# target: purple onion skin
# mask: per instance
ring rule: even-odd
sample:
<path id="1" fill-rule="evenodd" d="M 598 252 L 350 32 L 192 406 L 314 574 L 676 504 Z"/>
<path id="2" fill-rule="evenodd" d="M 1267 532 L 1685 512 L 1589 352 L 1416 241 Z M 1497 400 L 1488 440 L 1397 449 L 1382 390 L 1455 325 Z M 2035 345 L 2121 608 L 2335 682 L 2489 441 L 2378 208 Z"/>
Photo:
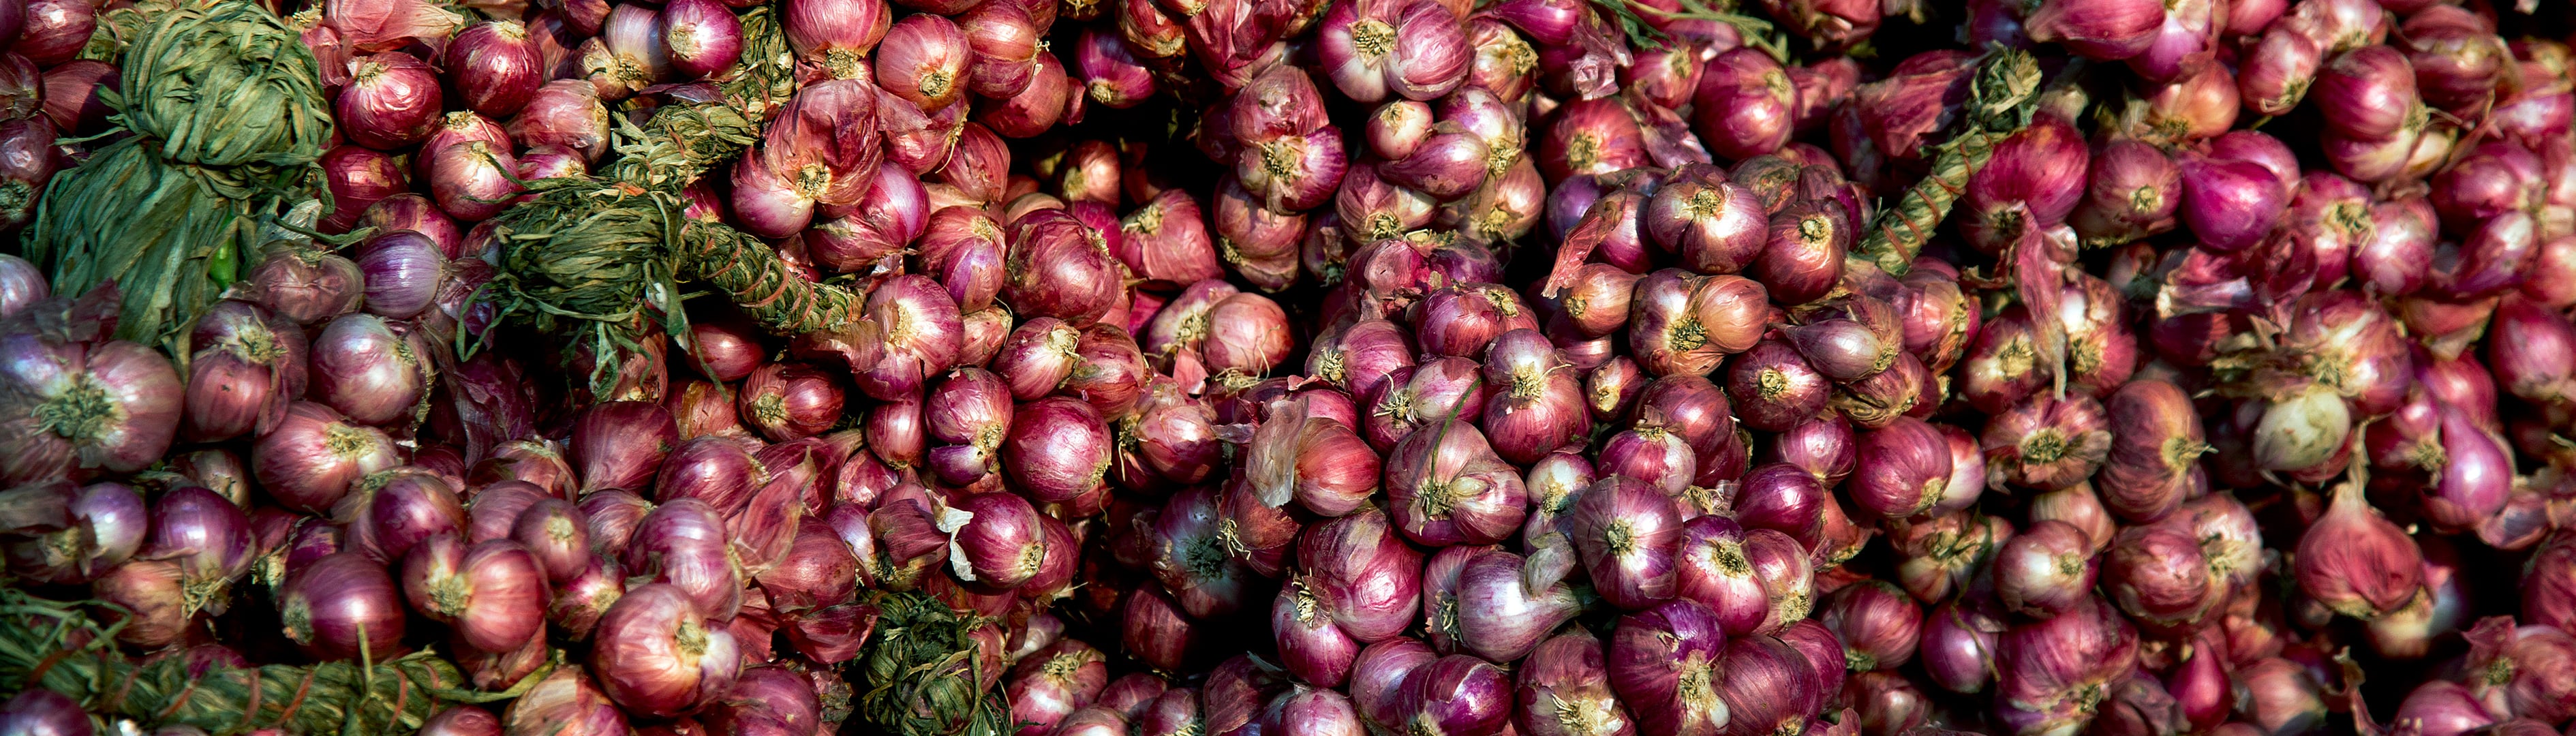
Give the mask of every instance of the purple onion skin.
<path id="1" fill-rule="evenodd" d="M 68 697 L 44 688 L 31 688 L 16 695 L 0 706 L 0 733 L 30 736 L 90 736 L 95 732 L 89 716 L 77 702 Z"/>

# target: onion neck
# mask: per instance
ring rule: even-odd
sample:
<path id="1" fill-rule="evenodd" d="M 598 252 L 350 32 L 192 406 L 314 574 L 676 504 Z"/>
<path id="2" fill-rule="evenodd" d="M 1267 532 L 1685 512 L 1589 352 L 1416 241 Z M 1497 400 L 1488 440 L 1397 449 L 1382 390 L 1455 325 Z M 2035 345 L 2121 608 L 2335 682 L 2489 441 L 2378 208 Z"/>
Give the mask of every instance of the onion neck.
<path id="1" fill-rule="evenodd" d="M 38 425 L 46 431 L 77 444 L 93 443 L 105 436 L 122 413 L 103 385 L 93 376 L 85 373 L 73 376 L 69 387 L 36 406 L 33 413 Z"/>
<path id="2" fill-rule="evenodd" d="M 1392 52 L 1396 39 L 1396 31 L 1390 24 L 1374 19 L 1365 19 L 1352 24 L 1350 31 L 1350 36 L 1354 49 L 1365 58 L 1372 60 Z"/>

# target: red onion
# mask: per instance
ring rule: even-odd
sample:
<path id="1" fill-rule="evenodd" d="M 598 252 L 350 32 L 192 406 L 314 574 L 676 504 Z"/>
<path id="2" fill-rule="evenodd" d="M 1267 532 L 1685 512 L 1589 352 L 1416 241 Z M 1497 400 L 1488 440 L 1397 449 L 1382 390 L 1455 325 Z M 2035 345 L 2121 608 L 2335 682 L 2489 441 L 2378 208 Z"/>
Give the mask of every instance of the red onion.
<path id="1" fill-rule="evenodd" d="M 2104 462 L 2113 440 L 2101 403 L 2079 395 L 2057 401 L 2044 394 L 2033 396 L 2005 412 L 1990 418 L 1981 440 L 1989 466 L 1999 473 L 2000 481 L 2041 491 L 2054 490 L 2085 481 Z"/>
<path id="2" fill-rule="evenodd" d="M 1397 539 L 1385 512 L 1365 507 L 1355 513 L 1315 525 L 1300 536 L 1297 556 L 1307 567 L 1318 590 L 1319 601 L 1327 605 L 1335 622 L 1356 641 L 1373 643 L 1390 639 L 1412 622 L 1420 601 L 1421 554 Z"/>
<path id="3" fill-rule="evenodd" d="M 1142 672 L 1133 672 L 1110 681 L 1095 701 L 1096 707 L 1104 707 L 1122 714 L 1129 723 L 1140 720 L 1164 694 L 1177 688 L 1158 675 Z"/>
<path id="4" fill-rule="evenodd" d="M 519 112 L 549 77 L 527 28 L 515 21 L 495 20 L 476 24 L 460 31 L 447 47 L 443 65 L 448 78 L 448 86 L 456 90 L 469 109 L 492 118 L 506 118 Z"/>
<path id="5" fill-rule="evenodd" d="M 1555 119 L 1539 142 L 1539 165 L 1552 181 L 1579 174 L 1607 174 L 1648 163 L 1641 142 L 1642 134 L 1635 121 L 1619 101 L 1608 99 L 1573 100 L 1558 109 Z M 1709 74 L 1702 77 L 1702 87 L 1707 87 L 1717 75 Z"/>
<path id="6" fill-rule="evenodd" d="M 2481 730 L 2498 720 L 2465 686 L 2445 680 L 2431 680 L 2423 683 L 2410 692 L 2399 706 L 2390 724 L 2398 728 L 2410 728 L 2428 736 L 2454 736 Z"/>
<path id="7" fill-rule="evenodd" d="M 359 243 L 354 259 L 365 279 L 365 307 L 368 312 L 393 319 L 407 319 L 430 307 L 441 286 L 446 268 L 438 244 L 427 236 L 412 231 L 393 231 L 379 234 Z"/>
<path id="8" fill-rule="evenodd" d="M 1078 92 L 1059 58 L 1049 51 L 1036 54 L 1032 78 L 1025 90 L 997 105 L 981 107 L 976 111 L 975 121 L 989 127 L 997 134 L 1010 138 L 1029 138 L 1039 136 L 1056 127 L 1058 122 L 1079 123 L 1083 98 Z M 976 33 L 970 29 L 970 41 Z M 974 80 L 980 83 L 984 78 L 979 76 Z"/>
<path id="9" fill-rule="evenodd" d="M 841 388 L 827 375 L 808 363 L 768 363 L 755 370 L 742 386 L 739 398 L 741 416 L 748 425 L 773 440 L 782 441 L 816 435 L 828 429 L 839 420 L 845 399 Z"/>
<path id="10" fill-rule="evenodd" d="M 1474 55 L 1457 14 L 1433 0 L 1416 0 L 1380 8 L 1329 8 L 1323 18 L 1319 54 L 1335 85 L 1351 99 L 1364 103 L 1381 102 L 1391 94 L 1414 100 L 1431 100 L 1445 95 L 1465 81 Z"/>
<path id="11" fill-rule="evenodd" d="M 48 497 L 43 503 L 50 511 L 59 502 L 60 529 L 26 534 L 0 545 L 10 571 L 28 579 L 61 584 L 79 584 L 100 576 L 134 556 L 146 540 L 151 515 L 138 491 L 121 483 L 102 482 L 75 489 L 67 484 L 57 484 L 28 492 Z"/>
<path id="12" fill-rule="evenodd" d="M 1135 53 L 1116 35 L 1097 28 L 1086 28 L 1074 50 L 1073 65 L 1083 80 L 1084 89 L 1091 102 L 1113 109 L 1131 108 L 1154 96 L 1158 89 L 1155 79 Z"/>
<path id="13" fill-rule="evenodd" d="M 99 90 L 121 90 L 121 72 L 117 67 L 100 61 L 76 59 L 45 70 L 43 74 L 41 95 L 44 112 L 59 130 L 72 135 L 91 135 L 103 130 L 112 111 L 98 95 Z"/>
<path id="14" fill-rule="evenodd" d="M 630 732 L 623 711 L 604 694 L 581 667 L 560 667 L 511 703 L 502 716 L 507 736 L 537 736 L 541 734 L 559 734 L 563 736 L 606 736 Z"/>
<path id="15" fill-rule="evenodd" d="M 1037 650 L 1020 661 L 1006 677 L 1005 692 L 1011 703 L 1011 717 L 1022 724 L 1023 733 L 1049 733 L 1069 715 L 1091 704 L 1108 682 L 1107 664 L 1099 651 L 1079 641 L 1066 639 Z"/>
<path id="16" fill-rule="evenodd" d="M 1609 602 L 1634 611 L 1650 608 L 1676 594 L 1676 556 L 1682 532 L 1679 509 L 1667 493 L 1632 479 L 1608 477 L 1586 490 L 1567 515 L 1565 524 L 1592 575 L 1597 591 Z"/>
<path id="17" fill-rule="evenodd" d="M 2270 171 L 2256 162 L 2241 160 L 2218 160 L 2188 156 L 2181 161 L 2183 190 L 2179 211 L 2182 221 L 2196 233 L 2205 247 L 2226 253 L 2250 247 L 2267 235 L 2288 206 L 2288 193 Z"/>
<path id="18" fill-rule="evenodd" d="M 656 583 L 669 583 L 690 597 L 695 610 L 719 620 L 731 617 L 739 607 L 742 594 L 740 575 L 729 541 L 723 510 L 696 499 L 683 498 L 666 501 L 638 521 L 630 543 L 615 550 L 623 556 L 622 565 L 634 577 Z M 596 540 L 606 535 L 594 534 Z"/>
<path id="19" fill-rule="evenodd" d="M 1009 436 L 1002 446 L 1002 461 L 1012 480 L 1039 502 L 1067 501 L 1100 485 L 1109 465 L 1112 438 L 1094 410 L 1082 400 L 1064 397 L 1051 397 L 1020 405 L 1010 422 Z"/>
<path id="20" fill-rule="evenodd" d="M 403 633 L 402 595 L 382 564 L 345 551 L 324 557 L 299 570 L 291 571 L 279 599 L 279 614 L 288 637 L 317 657 L 329 659 L 354 658 L 379 652 L 391 657 L 400 651 L 399 641 Z"/>
<path id="21" fill-rule="evenodd" d="M 190 389 L 186 393 L 184 434 L 196 440 L 221 440 L 267 430 L 283 419 L 286 406 L 294 396 L 301 394 L 305 376 L 303 330 L 251 303 L 229 300 L 217 303 L 200 318 L 191 335 Z"/>
<path id="22" fill-rule="evenodd" d="M 1345 680 L 1362 646 L 1336 625 L 1309 578 L 1300 577 L 1291 579 L 1280 591 L 1272 609 L 1271 624 L 1282 659 L 1282 666 L 1302 681 L 1326 687 L 1340 686 Z"/>
<path id="23" fill-rule="evenodd" d="M 427 162 L 427 175 L 432 195 L 445 213 L 462 220 L 477 222 L 493 217 L 513 202 L 513 197 L 524 189 L 514 178 L 517 167 L 516 158 L 505 148 L 495 147 L 483 141 L 469 141 L 441 148 Z"/>
<path id="24" fill-rule="evenodd" d="M 1387 385 L 1396 369 L 1414 365 L 1411 335 L 1396 323 L 1373 318 L 1329 331 L 1317 337 L 1309 352 L 1307 372 L 1317 378 L 1333 382 L 1360 396 L 1376 395 Z"/>
<path id="25" fill-rule="evenodd" d="M 373 227 L 380 232 L 411 231 L 427 237 L 435 243 L 441 256 L 453 260 L 464 255 L 464 238 L 454 221 L 429 198 L 418 194 L 398 193 L 379 200 L 360 213 L 354 227 Z"/>
<path id="26" fill-rule="evenodd" d="M 364 554 L 371 559 L 386 562 L 400 560 L 415 545 L 431 537 L 460 535 L 466 531 L 467 515 L 454 489 L 438 476 L 412 468 L 400 468 L 368 477 L 354 495 L 342 501 L 339 514 L 350 519 L 345 528 L 348 549 Z M 527 637 L 523 633 L 516 642 L 506 642 L 491 651 L 506 651 Z"/>
<path id="27" fill-rule="evenodd" d="M 601 402 L 584 411 L 573 427 L 571 449 L 585 491 L 611 489 L 641 490 L 651 487 L 654 474 L 664 466 L 663 459 L 679 443 L 678 428 L 670 414 L 656 403 L 630 402 Z"/>
<path id="28" fill-rule="evenodd" d="M 50 296 L 50 288 L 44 275 L 32 264 L 14 255 L 0 257 L 0 318 L 5 318 L 18 313 Z"/>
<path id="29" fill-rule="evenodd" d="M 1552 345 L 1536 331 L 1524 328 L 1507 331 L 1494 340 L 1486 355 L 1485 382 L 1495 388 L 1479 423 L 1491 437 L 1494 450 L 1506 461 L 1527 464 L 1568 443 L 1578 443 L 1590 430 L 1590 416 L 1582 405 L 1582 394 L 1573 372 L 1567 369 Z M 1689 468 L 1666 468 L 1670 472 Z"/>
<path id="30" fill-rule="evenodd" d="M 642 714 L 667 717 L 688 711 L 730 690 L 741 669 L 737 643 L 730 631 L 702 617 L 686 593 L 671 585 L 651 584 L 628 591 L 600 620 L 590 663 L 608 697 L 624 708 Z"/>
<path id="31" fill-rule="evenodd" d="M 2042 620 L 2068 612 L 2086 604 L 2099 568 L 2090 539 L 2082 529 L 2061 520 L 2037 521 L 2003 545 L 1995 558 L 1995 585 L 1997 598 L 2006 608 Z"/>
<path id="32" fill-rule="evenodd" d="M 575 580 L 592 565 L 592 546 L 587 515 L 577 506 L 561 499 L 548 498 L 539 501 L 521 513 L 511 528 L 510 537 L 527 549 L 549 581 L 560 584 Z"/>
<path id="33" fill-rule="evenodd" d="M 1490 661 L 1514 661 L 1530 654 L 1548 634 L 1580 612 L 1581 604 L 1573 590 L 1561 582 L 1536 587 L 1527 583 L 1528 563 L 1519 555 L 1497 550 L 1472 555 L 1458 572 L 1454 610 L 1433 612 L 1441 622 L 1452 621 L 1457 648 Z M 1433 629 L 1436 643 L 1441 631 Z"/>
<path id="34" fill-rule="evenodd" d="M 441 89 L 434 71 L 416 57 L 390 50 L 353 61 L 353 79 L 336 98 L 336 119 L 344 121 L 342 132 L 356 143 L 381 150 L 395 150 L 424 140 L 438 126 Z"/>
<path id="35" fill-rule="evenodd" d="M 685 79 L 707 77 L 732 67 L 743 54 L 743 29 L 730 8 L 714 0 L 671 0 L 655 18 L 662 43 L 667 49 L 672 70 Z"/>
<path id="36" fill-rule="evenodd" d="M 1036 39 L 1041 29 L 1017 5 L 985 3 L 975 5 L 954 16 L 965 29 L 958 49 L 971 52 L 971 63 L 963 69 L 966 83 L 979 94 L 998 99 L 1008 99 L 1025 91 L 1036 67 L 1036 60 L 1041 48 Z M 889 33 L 887 47 L 893 48 L 895 35 Z M 924 110 L 933 110 L 939 106 L 921 102 Z"/>
<path id="37" fill-rule="evenodd" d="M 1760 635 L 1730 639 L 1726 650 L 1723 676 L 1717 687 L 1718 696 L 1725 702 L 1730 715 L 1724 734 L 1750 736 L 1768 733 L 1804 732 L 1810 715 L 1821 709 L 1823 702 L 1841 689 L 1826 691 L 1815 687 L 1815 668 L 1837 666 L 1831 661 L 1810 664 L 1800 650 L 1777 638 Z"/>
<path id="38" fill-rule="evenodd" d="M 1391 516 L 1408 537 L 1426 545 L 1489 544 L 1504 539 L 1521 525 L 1526 513 L 1526 490 L 1516 470 L 1496 455 L 1482 432 L 1473 426 L 1452 419 L 1411 433 L 1389 450 L 1385 464 Z"/>
<path id="39" fill-rule="evenodd" d="M 123 624 L 117 635 L 117 641 L 144 647 L 166 647 L 178 642 L 189 630 L 197 603 L 188 592 L 188 584 L 179 564 L 160 560 L 133 560 L 108 570 L 90 582 L 89 593 L 100 600 L 120 606 L 126 611 L 123 615 L 110 614 L 101 620 Z M 223 581 L 216 579 L 211 592 L 222 590 Z"/>
<path id="40" fill-rule="evenodd" d="M 1631 718 L 1612 691 L 1602 641 L 1585 632 L 1572 632 L 1546 640 L 1535 649 L 1519 668 L 1515 723 L 1519 731 L 1534 736 L 1603 736 L 1634 732 Z"/>
<path id="41" fill-rule="evenodd" d="M 876 48 L 876 83 L 928 113 L 936 113 L 954 103 L 966 90 L 966 76 L 974 53 L 966 42 L 966 34 L 947 18 L 927 13 L 914 13 L 895 23 L 884 35 L 884 45 Z M 849 23 L 843 18 L 837 18 L 837 23 Z"/>
<path id="42" fill-rule="evenodd" d="M 1750 190 L 1725 179 L 1723 173 L 1712 168 L 1701 172 L 1687 167 L 1671 182 L 1656 191 L 1640 218 L 1646 232 L 1665 248 L 1682 253 L 1684 266 L 1699 273 L 1734 273 L 1750 265 L 1763 249 L 1763 207 Z"/>
<path id="43" fill-rule="evenodd" d="M 1903 665 L 1914 656 L 1923 627 L 1923 615 L 1916 603 L 1897 587 L 1883 581 L 1871 580 L 1842 588 L 1835 592 L 1819 614 L 1822 624 L 1834 633 L 1851 668 L 1855 671 L 1889 670 Z M 1817 662 L 1818 667 L 1830 666 L 1831 662 Z"/>
<path id="44" fill-rule="evenodd" d="M 801 61 L 820 65 L 835 79 L 852 79 L 865 72 L 858 67 L 867 60 L 869 52 L 888 36 L 892 15 L 884 0 L 801 0 L 787 8 L 781 21 L 787 38 Z"/>
<path id="45" fill-rule="evenodd" d="M 371 314 L 355 314 L 339 316 L 321 330 L 311 346 L 311 395 L 325 405 L 344 413 L 351 422 L 381 426 L 416 413 L 425 395 L 431 371 L 426 337 L 417 332 L 400 332 L 385 319 Z"/>
<path id="46" fill-rule="evenodd" d="M 1651 274 L 1639 282 L 1628 333 L 1640 365 L 1654 375 L 1686 374 L 1707 375 L 1725 355 L 1751 348 L 1761 335 L 1761 322 L 1767 311 L 1767 292 L 1761 284 L 1750 279 L 1728 275 L 1700 277 L 1669 269 Z"/>
<path id="47" fill-rule="evenodd" d="M 1926 620 L 1921 649 L 1926 671 L 1937 684 L 1954 692 L 1976 693 L 1996 676 L 1994 659 L 2005 625 L 1961 600 L 1943 604 Z"/>
<path id="48" fill-rule="evenodd" d="M 1362 651 L 1353 668 L 1353 678 L 1348 689 L 1356 708 L 1365 719 L 1379 728 L 1404 727 L 1407 717 L 1401 701 L 1411 675 L 1439 658 L 1429 647 L 1412 638 L 1393 638 L 1373 645 Z"/>
<path id="49" fill-rule="evenodd" d="M 2101 570 L 2103 590 L 2130 616 L 2154 630 L 2176 631 L 2198 626 L 2211 609 L 2226 600 L 2225 577 L 2213 575 L 2189 523 L 2172 522 L 2124 529 L 2104 557 Z"/>
<path id="50" fill-rule="evenodd" d="M 1178 608 L 1169 595 L 1157 587 L 1148 586 L 1125 595 L 1121 619 L 1124 630 L 1122 639 L 1123 649 L 1151 666 L 1176 671 L 1195 655 L 1195 626 Z M 1172 694 L 1194 695 L 1184 690 L 1169 694 L 1157 704 L 1169 701 Z M 1145 721 L 1151 723 L 1154 717 L 1150 712 Z"/>
<path id="51" fill-rule="evenodd" d="M 2427 103 L 2452 111 L 2471 110 L 2492 100 L 2510 52 L 2499 43 L 2490 20 L 2455 8 L 2435 5 L 2407 15 L 2400 34 L 2420 92 Z"/>
<path id="52" fill-rule="evenodd" d="M 363 277 L 354 263 L 340 256 L 324 252 L 281 247 L 271 249 L 259 264 L 253 268 L 250 281 L 257 287 L 260 304 L 298 324 L 309 326 L 327 318 L 356 311 L 362 298 Z M 396 195 L 388 202 L 408 195 Z"/>
<path id="53" fill-rule="evenodd" d="M 412 549 L 403 564 L 403 590 L 415 609 L 432 619 L 453 625 L 464 643 L 482 651 L 509 652 L 542 630 L 550 597 L 545 573 L 524 547 L 509 539 L 484 540 L 467 549 L 452 536 L 435 537 Z"/>
<path id="54" fill-rule="evenodd" d="M 2323 112 L 2329 130 L 2356 138 L 2385 138 L 2399 133 L 2420 111 L 2415 74 L 2405 54 L 2387 46 L 2369 45 L 2347 51 L 2328 61 L 2319 71 L 2311 92 Z"/>
<path id="55" fill-rule="evenodd" d="M 2302 592 L 2338 613 L 2365 619 L 2396 610 L 2418 595 L 2422 574 L 2422 552 L 2411 537 L 2368 505 L 2360 489 L 2348 483 L 2337 487 L 2325 512 L 2300 538 L 2295 561 L 2296 576 Z"/>
<path id="56" fill-rule="evenodd" d="M 1793 131 L 1793 116 L 1797 91 L 1779 61 L 1757 48 L 1743 47 L 1722 52 L 1709 60 L 1692 97 L 1695 107 L 1692 128 L 1717 158 L 1740 160 L 1777 151 Z"/>
<path id="57" fill-rule="evenodd" d="M 334 204 L 334 210 L 319 223 L 326 230 L 344 232 L 358 221 L 360 213 L 378 201 L 408 190 L 405 172 L 391 154 L 347 144 L 326 152 L 320 161 Z"/>
<path id="58" fill-rule="evenodd" d="M 1651 736 L 1716 733 L 1732 719 L 1729 704 L 1717 697 L 1719 684 L 1725 676 L 1725 638 L 1709 608 L 1694 601 L 1677 599 L 1651 610 L 1624 616 L 1613 633 L 1607 658 L 1609 682 L 1624 704 L 1634 704 L 1639 732 Z"/>
<path id="59" fill-rule="evenodd" d="M 1933 426 L 1911 417 L 1899 417 L 1883 428 L 1860 435 L 1851 498 L 1862 511 L 1881 517 L 1902 518 L 1923 512 L 1942 500 L 1953 468 L 1947 442 Z"/>
<path id="60" fill-rule="evenodd" d="M 1781 431 L 1815 415 L 1824 408 L 1828 395 L 1829 383 L 1788 343 L 1776 340 L 1765 340 L 1755 345 L 1732 363 L 1728 370 L 1728 394 L 1737 410 L 1737 416 L 1748 427 L 1768 431 Z"/>
<path id="61" fill-rule="evenodd" d="M 1077 325 L 1087 324 L 1106 312 L 1116 296 L 1115 286 L 1124 280 L 1122 266 L 1080 222 L 1062 212 L 1046 211 L 1031 214 L 1012 226 L 1002 297 L 1022 315 L 1060 318 Z"/>
<path id="62" fill-rule="evenodd" d="M 0 731 L 31 736 L 89 736 L 94 733 L 92 722 L 79 703 L 65 696 L 41 687 L 31 687 L 0 705 Z"/>
<path id="63" fill-rule="evenodd" d="M 1759 629 L 1771 614 L 1770 597 L 1744 551 L 1744 531 L 1732 520 L 1720 515 L 1704 515 L 1689 520 L 1684 529 L 1678 561 L 1676 593 L 1683 598 L 1703 603 L 1716 617 L 1718 626 L 1730 635 L 1744 635 Z"/>
<path id="64" fill-rule="evenodd" d="M 623 568 L 611 558 L 594 555 L 588 558 L 578 574 L 569 579 L 557 582 L 554 595 L 547 608 L 547 620 L 577 640 L 586 640 L 602 614 L 625 590 L 625 580 Z"/>
<path id="65" fill-rule="evenodd" d="M 2136 0 L 2050 0 L 2031 10 L 2025 26 L 2031 40 L 2043 43 L 2061 43 L 2078 56 L 2103 61 L 2128 59 L 2144 52 L 2156 41 L 2157 32 L 2166 19 L 2166 8 L 2161 2 L 2140 2 Z"/>
<path id="66" fill-rule="evenodd" d="M 610 121 L 607 110 L 593 85 L 574 79 L 557 79 L 545 83 L 534 91 L 520 112 L 509 120 L 506 131 L 510 139 L 524 145 L 558 145 L 579 152 L 595 163 L 609 148 Z"/>
<path id="67" fill-rule="evenodd" d="M 1217 302 L 1210 307 L 1206 317 L 1209 327 L 1204 353 L 1208 367 L 1220 374 L 1233 373 L 1261 376 L 1284 359 L 1292 347 L 1287 314 L 1273 301 L 1257 294 L 1239 293 Z"/>
<path id="68" fill-rule="evenodd" d="M 284 419 L 253 446 L 252 462 L 256 478 L 271 497 L 290 507 L 319 512 L 325 511 L 340 499 L 358 479 L 399 463 L 399 456 L 390 439 L 381 430 L 348 422 L 344 416 L 321 404 L 298 402 L 289 405 Z"/>
<path id="69" fill-rule="evenodd" d="M 1451 655 L 1420 665 L 1405 677 L 1395 708 L 1407 729 L 1460 736 L 1493 736 L 1510 727 L 1512 687 L 1502 668 L 1468 655 Z M 1438 7 L 1426 2 L 1420 6 Z"/>
<path id="70" fill-rule="evenodd" d="M 2089 719 L 2091 715 L 2075 705 L 2083 692 L 2105 688 L 2127 675 L 2137 660 L 2136 634 L 2109 606 L 2084 598 L 2073 611 L 2044 621 L 2012 627 L 2002 638 L 1997 659 L 2001 716 L 2024 732 L 2053 727 L 2071 728 Z"/>
<path id="71" fill-rule="evenodd" d="M 0 448 L 0 481 L 23 483 L 53 478 L 76 469 L 100 468 L 119 473 L 140 470 L 166 449 L 180 422 L 182 384 L 169 362 L 154 351 L 126 341 L 75 340 L 57 333 L 61 328 L 37 328 L 0 338 L 0 355 L 11 356 L 0 364 L 0 386 L 8 387 L 9 398 L 0 399 L 0 420 L 34 431 L 14 433 Z M 12 320 L 15 324 L 44 325 L 35 318 L 78 319 L 64 314 L 69 304 L 59 300 L 29 306 Z M 110 301 L 116 299 L 112 290 L 101 293 Z"/>
<path id="72" fill-rule="evenodd" d="M 1036 510 L 1018 496 L 1005 493 L 985 493 L 958 499 L 954 509 L 976 515 L 959 529 L 954 542 L 960 555 L 951 557 L 959 578 L 990 588 L 1007 590 L 1018 586 L 1034 576 L 1047 551 Z"/>

